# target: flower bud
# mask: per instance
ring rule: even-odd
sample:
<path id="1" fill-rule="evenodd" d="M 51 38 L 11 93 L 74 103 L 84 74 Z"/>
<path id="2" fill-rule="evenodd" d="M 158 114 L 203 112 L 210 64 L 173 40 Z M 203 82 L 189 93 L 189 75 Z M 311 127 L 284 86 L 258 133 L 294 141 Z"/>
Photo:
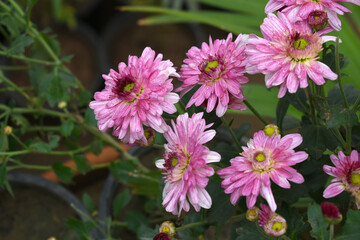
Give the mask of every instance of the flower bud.
<path id="1" fill-rule="evenodd" d="M 159 228 L 159 232 L 163 232 L 168 234 L 173 237 L 175 235 L 176 229 L 174 223 L 170 221 L 166 221 L 162 223 Z"/>
<path id="2" fill-rule="evenodd" d="M 64 101 L 60 101 L 58 104 L 58 108 L 61 109 L 65 109 L 67 107 L 67 103 Z"/>
<path id="3" fill-rule="evenodd" d="M 56 240 L 56 238 L 54 237 L 49 237 L 48 240 Z"/>
<path id="4" fill-rule="evenodd" d="M 271 211 L 270 207 L 264 204 L 260 204 L 262 210 L 259 211 L 260 216 L 259 219 L 259 224 L 264 230 L 267 234 L 272 236 L 277 237 L 281 236 L 285 234 L 287 229 L 287 225 L 286 221 L 283 217 L 276 213 Z"/>
<path id="5" fill-rule="evenodd" d="M 6 126 L 4 129 L 4 134 L 7 135 L 11 135 L 13 130 L 14 129 L 10 126 Z"/>
<path id="6" fill-rule="evenodd" d="M 259 208 L 255 206 L 253 209 L 248 209 L 246 213 L 246 219 L 252 222 L 256 222 L 254 221 L 258 220 L 259 216 L 259 210 L 260 210 Z"/>
<path id="7" fill-rule="evenodd" d="M 328 21 L 327 13 L 325 11 L 319 10 L 315 10 L 311 12 L 308 17 L 308 22 L 312 28 L 318 31 L 324 28 L 326 25 Z"/>
<path id="8" fill-rule="evenodd" d="M 275 133 L 275 135 L 281 134 L 280 133 L 280 131 L 277 125 L 273 124 L 270 124 L 266 125 L 263 131 L 264 131 L 265 135 L 266 135 L 270 137 Z"/>
<path id="9" fill-rule="evenodd" d="M 164 232 L 162 232 L 158 234 L 152 239 L 155 240 L 172 240 L 171 236 Z"/>
<path id="10" fill-rule="evenodd" d="M 342 215 L 339 210 L 339 209 L 335 204 L 327 202 L 323 202 L 322 204 L 321 202 L 321 208 L 324 219 L 331 224 L 337 224 L 341 222 L 342 220 Z"/>

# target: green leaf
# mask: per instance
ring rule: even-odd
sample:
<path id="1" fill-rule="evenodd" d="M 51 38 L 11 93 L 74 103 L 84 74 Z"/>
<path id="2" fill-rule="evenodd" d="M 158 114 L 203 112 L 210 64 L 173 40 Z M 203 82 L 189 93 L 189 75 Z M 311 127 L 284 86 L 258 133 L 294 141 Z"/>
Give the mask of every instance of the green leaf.
<path id="1" fill-rule="evenodd" d="M 68 120 L 63 122 L 62 122 L 61 126 L 60 131 L 62 135 L 62 136 L 67 137 L 69 137 L 71 134 L 74 128 L 74 123 L 72 121 Z"/>
<path id="2" fill-rule="evenodd" d="M 98 139 L 94 139 L 92 143 L 91 144 L 91 149 L 92 153 L 96 154 L 94 155 L 98 155 L 102 152 L 103 148 L 103 144 L 102 141 Z"/>
<path id="3" fill-rule="evenodd" d="M 281 98 L 278 102 L 276 109 L 276 125 L 281 129 L 283 129 L 283 120 L 286 114 L 289 107 L 289 101 L 285 98 Z"/>
<path id="4" fill-rule="evenodd" d="M 51 36 L 46 33 L 45 32 L 45 31 L 41 32 L 40 33 L 40 34 L 48 44 L 53 51 L 54 51 L 55 55 L 59 56 L 61 52 L 60 44 L 59 43 L 55 38 L 54 36 Z"/>
<path id="5" fill-rule="evenodd" d="M 134 178 L 129 179 L 129 184 L 133 189 L 133 194 L 143 195 L 151 197 L 155 197 L 154 198 L 160 194 L 160 188 L 159 181 L 156 179 L 160 179 L 161 175 L 162 174 L 158 171 L 153 171 L 155 172 L 144 173 L 141 175 Z"/>
<path id="6" fill-rule="evenodd" d="M 59 143 L 60 137 L 57 135 L 50 135 L 49 138 L 49 143 L 46 143 L 38 139 L 34 140 L 32 144 L 29 146 L 33 149 L 42 153 L 49 153 L 50 151 L 58 146 L 58 141 Z"/>
<path id="7" fill-rule="evenodd" d="M 209 222 L 215 222 L 220 226 L 224 224 L 233 214 L 235 210 L 235 207 L 231 204 L 229 195 L 224 193 L 221 187 L 221 185 L 220 181 L 212 181 L 208 184 L 207 188 L 208 192 L 210 195 L 212 199 L 212 206 L 209 212 L 208 218 L 207 218 Z"/>
<path id="8" fill-rule="evenodd" d="M 194 12 L 188 11 L 182 11 L 164 8 L 160 7 L 148 6 L 127 6 L 122 8 L 123 10 L 128 11 L 144 12 L 159 13 L 168 15 L 168 20 L 172 16 L 176 17 L 176 21 L 179 22 L 183 19 L 182 22 L 186 22 L 193 21 L 211 25 L 227 31 L 237 33 L 235 34 L 244 33 L 259 33 L 259 28 L 258 28 L 262 21 L 262 19 L 256 17 L 256 16 L 248 14 L 240 14 L 228 12 L 214 11 L 209 11 L 207 10 Z M 157 22 L 150 19 L 143 19 L 141 24 L 151 24 Z"/>
<path id="9" fill-rule="evenodd" d="M 66 220 L 65 225 L 72 230 L 78 234 L 82 236 L 88 235 L 88 234 L 94 227 L 94 223 L 90 222 L 91 221 L 83 222 L 82 221 L 77 219 L 70 218 Z"/>
<path id="10" fill-rule="evenodd" d="M 91 168 L 88 164 L 86 158 L 84 154 L 77 154 L 73 156 L 73 160 L 74 160 L 78 171 L 83 174 L 91 170 Z"/>
<path id="11" fill-rule="evenodd" d="M 343 103 L 343 98 L 338 84 L 333 87 L 333 88 L 329 90 L 328 97 L 330 106 L 331 105 L 336 105 L 343 106 L 344 102 Z M 360 89 L 355 89 L 353 84 L 344 84 L 343 87 L 343 91 L 344 89 L 345 96 L 349 104 L 352 105 L 354 104 L 360 94 Z"/>
<path id="12" fill-rule="evenodd" d="M 147 219 L 143 214 L 138 211 L 134 210 L 131 210 L 127 212 L 127 213 L 124 217 L 125 222 L 127 223 L 127 227 L 131 230 L 135 232 L 142 226 L 145 225 L 145 227 L 148 223 L 148 221 Z"/>
<path id="13" fill-rule="evenodd" d="M 8 147 L 8 136 L 4 133 L 5 123 L 2 122 L 0 126 L 0 151 L 6 151 Z"/>
<path id="14" fill-rule="evenodd" d="M 24 31 L 25 27 L 20 21 L 20 20 L 15 17 L 14 14 L 10 13 L 1 13 L 0 16 L 0 20 L 1 18 L 0 24 L 6 27 L 10 34 L 11 38 L 16 38 L 20 33 Z"/>
<path id="15" fill-rule="evenodd" d="M 267 0 L 247 1 L 249 0 L 224 0 L 218 1 L 220 0 L 195 0 L 204 4 L 210 5 L 214 7 L 220 8 L 232 11 L 245 12 L 253 14 L 257 16 L 261 19 L 262 19 L 266 16 L 264 10 Z"/>
<path id="16" fill-rule="evenodd" d="M 95 205 L 93 201 L 90 196 L 91 195 L 89 195 L 86 193 L 84 193 L 82 197 L 82 201 L 87 209 L 90 213 L 94 212 L 96 209 Z"/>
<path id="17" fill-rule="evenodd" d="M 30 21 L 30 17 L 32 8 L 34 7 L 38 0 L 27 0 L 26 3 L 25 13 L 25 17 L 28 23 Z"/>
<path id="18" fill-rule="evenodd" d="M 17 126 L 20 126 L 21 130 L 21 133 L 24 134 L 30 126 L 30 124 L 27 118 L 26 119 L 23 115 L 19 114 L 11 114 L 10 116 L 13 121 L 14 121 Z"/>
<path id="19" fill-rule="evenodd" d="M 130 180 L 129 172 L 133 172 L 135 170 L 135 166 L 133 162 L 132 161 L 124 160 L 120 160 L 122 161 L 111 162 L 110 167 L 111 174 L 112 174 L 114 178 L 125 184 Z"/>
<path id="20" fill-rule="evenodd" d="M 97 120 L 95 119 L 95 115 L 93 110 L 89 108 L 87 108 L 85 112 L 84 120 L 84 124 L 85 123 L 88 125 L 92 126 L 96 126 L 97 124 Z"/>
<path id="21" fill-rule="evenodd" d="M 322 214 L 321 207 L 318 205 L 313 204 L 308 207 L 308 211 L 307 212 L 308 216 L 308 220 L 312 228 L 311 233 L 310 231 L 311 236 L 312 236 L 319 240 L 325 240 L 329 239 L 329 233 L 327 230 L 327 228 L 329 224 L 324 219 Z"/>
<path id="22" fill-rule="evenodd" d="M 124 207 L 130 202 L 132 196 L 129 191 L 130 190 L 126 189 L 124 191 L 116 196 L 113 202 L 113 216 L 116 218 Z"/>
<path id="23" fill-rule="evenodd" d="M 34 41 L 32 37 L 25 35 L 27 34 L 22 34 L 13 41 L 8 49 L 7 53 L 8 52 L 10 54 L 16 55 L 24 53 L 26 47 L 27 47 L 33 43 Z"/>
<path id="24" fill-rule="evenodd" d="M 50 106 L 53 107 L 58 103 L 63 100 L 66 100 L 64 96 L 65 94 L 65 92 L 62 87 L 61 78 L 55 73 L 50 73 L 51 75 L 49 76 L 52 76 L 48 78 L 49 81 L 49 85 L 47 90 L 46 93 L 47 100 Z"/>
<path id="25" fill-rule="evenodd" d="M 360 235 L 360 227 L 359 229 L 360 223 L 360 212 L 355 210 L 349 209 L 347 213 L 346 221 L 344 225 L 342 227 L 339 233 L 336 238 L 336 240 L 351 240 L 358 239 Z"/>
<path id="26" fill-rule="evenodd" d="M 79 101 L 79 106 L 88 106 L 90 101 L 91 101 L 92 96 L 90 92 L 86 90 L 83 90 L 85 91 L 81 91 L 78 95 Z"/>
<path id="27" fill-rule="evenodd" d="M 141 240 L 153 240 L 155 235 L 156 236 L 159 232 L 159 225 L 156 225 L 153 229 L 143 225 L 141 225 L 137 232 L 138 238 Z"/>
<path id="28" fill-rule="evenodd" d="M 310 155 L 317 159 L 321 157 L 323 152 L 327 149 L 332 150 L 336 148 L 339 144 L 339 143 L 333 136 L 327 128 L 323 126 L 313 125 L 303 125 L 300 130 L 299 132 L 302 136 L 303 137 L 303 141 L 301 145 L 301 148 L 305 148 Z"/>
<path id="29" fill-rule="evenodd" d="M 329 118 L 326 122 L 326 126 L 329 128 L 339 128 L 340 126 L 351 127 L 357 125 L 359 122 L 357 114 L 353 110 L 341 107 L 335 106 L 331 106 L 326 110 L 326 114 Z"/>
<path id="30" fill-rule="evenodd" d="M 236 231 L 237 235 L 236 240 L 247 240 L 251 239 L 262 240 L 270 240 L 274 239 L 273 237 L 265 235 L 264 231 L 255 223 L 249 221 L 245 219 L 240 222 L 239 223 L 239 227 L 236 228 Z"/>
<path id="31" fill-rule="evenodd" d="M 60 181 L 65 183 L 68 184 L 72 182 L 73 174 L 74 176 L 72 169 L 68 167 L 63 165 L 62 163 L 58 162 L 57 162 L 52 165 L 52 168 L 56 175 L 59 179 Z"/>
<path id="32" fill-rule="evenodd" d="M 6 177 L 7 173 L 7 167 L 6 169 L 7 162 L 6 160 L 4 161 L 0 164 L 0 186 L 2 189 L 7 181 Z"/>

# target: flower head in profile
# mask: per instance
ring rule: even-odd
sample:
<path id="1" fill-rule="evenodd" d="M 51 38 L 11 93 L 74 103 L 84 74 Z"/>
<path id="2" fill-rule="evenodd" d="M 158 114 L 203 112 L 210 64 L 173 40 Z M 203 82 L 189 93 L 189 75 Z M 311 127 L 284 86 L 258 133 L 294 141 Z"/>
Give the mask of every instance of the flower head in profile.
<path id="1" fill-rule="evenodd" d="M 147 47 L 139 58 L 135 56 L 129 56 L 127 65 L 122 61 L 118 66 L 118 73 L 112 69 L 108 75 L 103 75 L 105 82 L 105 88 L 100 92 L 96 92 L 94 96 L 94 101 L 90 102 L 90 106 L 94 111 L 95 117 L 98 121 L 98 126 L 101 131 L 105 131 L 110 128 L 114 128 L 113 135 L 118 137 L 122 141 L 132 144 L 136 141 L 140 141 L 147 145 L 147 140 L 144 134 L 144 130 L 143 125 L 150 127 L 161 133 L 167 130 L 167 125 L 161 116 L 164 111 L 171 114 L 177 111 L 174 105 L 179 101 L 179 97 L 176 93 L 172 93 L 173 88 L 171 76 L 178 76 L 172 62 L 168 60 L 162 62 L 162 55 L 160 54 L 155 57 L 155 53 L 151 48 Z"/>
<path id="2" fill-rule="evenodd" d="M 245 71 L 246 61 L 244 49 L 248 36 L 244 35 L 239 35 L 233 43 L 231 34 L 225 39 L 212 41 L 211 36 L 208 43 L 203 43 L 200 49 L 196 47 L 192 47 L 187 53 L 187 58 L 182 66 L 179 80 L 183 82 L 182 86 L 176 89 L 176 91 L 181 91 L 181 96 L 188 92 L 197 85 L 201 86 L 190 99 L 186 106 L 187 108 L 194 104 L 197 106 L 204 105 L 207 112 L 212 112 L 216 107 L 216 115 L 220 117 L 223 116 L 228 108 L 243 110 L 247 109 L 243 103 L 246 98 L 243 95 L 243 91 L 242 84 L 247 83 L 248 79 L 243 75 Z"/>
<path id="3" fill-rule="evenodd" d="M 317 85 L 321 85 L 325 83 L 325 78 L 332 80 L 337 79 L 337 74 L 333 73 L 329 67 L 318 60 L 319 54 L 322 50 L 322 44 L 329 40 L 333 40 L 336 38 L 329 36 L 322 36 L 317 33 L 313 33 L 310 25 L 305 22 L 300 22 L 293 25 L 284 14 L 278 12 L 278 16 L 273 14 L 269 14 L 261 26 L 261 31 L 265 39 L 252 35 L 247 44 L 246 52 L 248 59 L 247 71 L 252 74 L 257 73 L 261 73 L 265 74 L 265 83 L 268 88 L 275 86 L 281 86 L 277 97 L 282 98 L 287 91 L 294 94 L 299 88 L 306 88 L 308 85 L 308 77 L 314 81 Z"/>
<path id="4" fill-rule="evenodd" d="M 337 224 L 341 222 L 342 220 L 342 215 L 340 212 L 338 207 L 333 203 L 326 202 L 322 202 L 321 205 L 321 209 L 324 219 L 331 224 Z"/>
<path id="5" fill-rule="evenodd" d="M 236 204 L 240 196 L 246 196 L 247 208 L 253 209 L 259 194 L 266 199 L 272 211 L 275 211 L 277 207 L 272 192 L 270 179 L 282 188 L 290 188 L 290 181 L 297 183 L 303 183 L 305 178 L 290 166 L 294 165 L 307 159 L 309 155 L 302 151 L 295 152 L 293 149 L 301 144 L 302 138 L 300 134 L 289 134 L 283 137 L 275 134 L 268 136 L 261 130 L 255 133 L 253 138 L 247 143 L 247 147 L 243 147 L 243 152 L 237 157 L 230 160 L 231 166 L 218 170 L 217 173 L 223 179 L 222 186 L 227 194 L 231 194 L 230 200 L 233 205 Z"/>
<path id="6" fill-rule="evenodd" d="M 205 189 L 208 183 L 208 178 L 214 174 L 214 169 L 206 164 L 213 162 L 219 162 L 221 157 L 218 153 L 209 150 L 204 144 L 211 140 L 215 135 L 215 130 L 205 130 L 213 124 L 206 125 L 205 121 L 202 117 L 203 113 L 194 114 L 190 119 L 187 113 L 177 117 L 176 123 L 172 121 L 172 128 L 165 132 L 164 136 L 168 143 L 164 145 L 165 149 L 164 159 L 156 161 L 156 166 L 162 169 L 165 180 L 165 186 L 163 192 L 163 205 L 167 211 L 179 216 L 182 210 L 189 211 L 190 203 L 198 212 L 201 208 L 210 209 L 212 202 L 211 197 Z"/>
<path id="7" fill-rule="evenodd" d="M 259 224 L 264 230 L 267 234 L 272 236 L 277 237 L 281 236 L 285 234 L 287 229 L 287 225 L 286 221 L 283 217 L 276 213 L 271 210 L 270 207 L 264 204 L 260 204 L 261 209 L 259 212 L 260 215 L 259 220 Z"/>
<path id="8" fill-rule="evenodd" d="M 289 16 L 289 20 L 293 22 L 299 21 L 306 20 L 311 12 L 316 11 L 325 11 L 328 17 L 328 22 L 330 26 L 334 29 L 338 31 L 341 29 L 341 22 L 337 15 L 338 14 L 342 15 L 346 12 L 352 12 L 342 5 L 337 2 L 349 2 L 360 6 L 360 0 L 270 0 L 267 4 L 265 8 L 265 13 L 271 13 L 280 10 Z"/>
<path id="9" fill-rule="evenodd" d="M 355 197 L 356 201 L 358 207 L 360 207 L 360 158 L 359 153 L 355 150 L 353 150 L 350 156 L 347 156 L 341 151 L 338 152 L 338 157 L 334 155 L 331 155 L 330 158 L 335 167 L 324 165 L 323 168 L 324 171 L 331 176 L 336 177 L 331 180 L 331 184 L 325 189 L 323 194 L 324 198 L 331 198 L 339 194 L 345 190 L 351 193 Z"/>

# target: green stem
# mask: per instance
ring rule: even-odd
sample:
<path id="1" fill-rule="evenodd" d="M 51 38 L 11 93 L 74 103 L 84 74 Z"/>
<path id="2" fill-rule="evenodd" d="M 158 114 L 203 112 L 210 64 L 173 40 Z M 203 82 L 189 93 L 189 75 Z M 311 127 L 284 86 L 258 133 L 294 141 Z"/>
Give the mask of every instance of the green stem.
<path id="1" fill-rule="evenodd" d="M 32 100 L 28 94 L 27 94 L 19 87 L 6 77 L 0 72 L 0 79 L 7 83 L 9 85 L 24 96 L 27 100 L 31 102 Z"/>
<path id="2" fill-rule="evenodd" d="M 51 170 L 52 168 L 51 166 L 47 166 L 35 165 L 26 164 L 18 163 L 17 166 L 12 166 L 8 167 L 8 170 L 18 169 L 21 168 L 37 170 L 42 170 L 46 171 L 47 170 Z"/>
<path id="3" fill-rule="evenodd" d="M 177 227 L 176 230 L 179 231 L 189 228 L 195 227 L 198 226 L 205 225 L 208 223 L 204 222 L 196 222 L 194 223 L 193 223 L 181 226 L 182 227 Z"/>
<path id="4" fill-rule="evenodd" d="M 330 128 L 331 133 L 334 135 L 341 144 L 342 145 L 344 150 L 346 149 L 346 143 L 341 134 L 339 130 L 337 129 L 332 129 Z"/>
<path id="5" fill-rule="evenodd" d="M 27 147 L 16 135 L 12 133 L 11 135 L 24 149 L 28 149 L 28 145 Z"/>
<path id="6" fill-rule="evenodd" d="M 330 231 L 329 240 L 333 240 L 334 238 L 334 224 L 330 224 Z"/>
<path id="7" fill-rule="evenodd" d="M 239 151 L 242 152 L 242 147 L 235 134 L 231 127 L 230 128 L 229 124 L 224 117 L 221 117 L 221 119 L 224 124 L 230 133 Z"/>
<path id="8" fill-rule="evenodd" d="M 314 95 L 312 89 L 312 85 L 310 82 L 310 86 L 307 88 L 309 100 L 310 112 L 310 117 L 311 117 L 314 124 L 318 125 L 318 121 L 317 119 L 315 107 L 314 100 Z"/>
<path id="9" fill-rule="evenodd" d="M 61 129 L 61 127 L 59 126 L 32 126 L 31 128 L 27 129 L 27 132 L 46 131 L 60 131 Z"/>
<path id="10" fill-rule="evenodd" d="M 351 136 L 352 134 L 351 129 L 352 131 L 351 127 L 347 126 L 346 129 L 346 147 L 345 149 L 347 155 L 348 153 L 348 156 L 351 152 Z"/>
<path id="11" fill-rule="evenodd" d="M 339 52 L 339 39 L 337 36 L 336 40 L 335 55 L 336 71 L 338 76 L 338 80 L 339 86 L 343 99 L 345 108 L 349 108 L 349 105 L 346 97 L 345 94 L 343 87 L 341 74 L 340 69 Z"/>
<path id="12" fill-rule="evenodd" d="M 268 123 L 257 111 L 247 100 L 242 101 L 244 102 L 244 103 L 253 113 L 264 125 L 268 125 Z"/>
<path id="13" fill-rule="evenodd" d="M 0 51 L 0 55 L 6 56 L 12 58 L 20 60 L 27 62 L 31 62 L 40 64 L 49 66 L 54 65 L 56 65 L 56 63 L 39 59 L 24 57 L 26 56 L 17 55 L 13 55 L 6 53 L 8 52 Z"/>
<path id="14" fill-rule="evenodd" d="M 111 239 L 111 236 L 108 236 L 108 235 L 98 223 L 92 218 L 87 214 L 86 214 L 80 210 L 81 209 L 76 208 L 74 204 L 69 205 L 80 215 L 82 216 L 89 221 L 92 222 L 97 229 L 102 232 L 103 235 L 110 239 Z"/>
<path id="15" fill-rule="evenodd" d="M 360 97 L 359 95 L 355 103 L 354 104 L 352 109 L 355 111 L 356 111 L 359 106 L 360 102 Z"/>
<path id="16" fill-rule="evenodd" d="M 1 67 L 0 65 L 0 70 L 12 71 L 27 70 L 29 69 L 29 67 L 25 65 L 19 66 L 3 65 Z"/>
<path id="17" fill-rule="evenodd" d="M 21 155 L 27 154 L 31 152 L 30 150 L 20 150 L 18 151 L 4 152 L 0 152 L 0 156 L 10 156 L 8 157 L 12 156 Z"/>

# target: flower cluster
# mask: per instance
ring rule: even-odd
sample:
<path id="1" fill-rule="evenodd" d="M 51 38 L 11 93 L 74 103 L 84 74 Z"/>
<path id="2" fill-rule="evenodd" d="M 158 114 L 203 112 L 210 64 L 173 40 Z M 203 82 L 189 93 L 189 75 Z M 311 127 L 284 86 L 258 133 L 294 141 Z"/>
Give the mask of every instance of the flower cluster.
<path id="1" fill-rule="evenodd" d="M 249 81 L 244 74 L 252 74 L 261 73 L 265 75 L 265 84 L 267 88 L 279 86 L 278 98 L 284 97 L 287 92 L 291 94 L 295 93 L 301 88 L 308 88 L 310 79 L 317 85 L 323 85 L 327 80 L 336 80 L 339 76 L 318 59 L 326 41 L 335 41 L 336 37 L 325 35 L 333 30 L 340 30 L 341 25 L 337 15 L 349 11 L 335 0 L 270 0 L 265 9 L 267 16 L 260 27 L 263 37 L 239 34 L 233 41 L 233 35 L 229 34 L 226 39 L 209 39 L 209 43 L 202 43 L 201 48 L 195 46 L 189 49 L 187 56 L 178 74 L 170 60 L 163 61 L 161 53 L 155 57 L 155 52 L 147 46 L 140 57 L 130 56 L 127 64 L 119 63 L 118 72 L 111 69 L 109 75 L 103 75 L 105 82 L 105 89 L 96 93 L 89 107 L 93 109 L 101 132 L 114 127 L 113 134 L 123 142 L 144 146 L 153 142 L 157 132 L 162 133 L 165 139 L 163 159 L 157 160 L 155 164 L 162 172 L 165 183 L 162 204 L 167 212 L 180 216 L 183 210 L 188 212 L 191 204 L 197 212 L 202 208 L 209 209 L 213 202 L 206 188 L 210 177 L 214 175 L 215 169 L 207 164 L 221 161 L 221 155 L 204 146 L 214 138 L 216 131 L 210 128 L 213 124 L 206 124 L 203 112 L 195 113 L 190 117 L 188 113 L 178 114 L 177 109 L 182 108 L 182 104 L 177 104 L 185 94 L 193 92 L 183 111 L 192 106 L 202 106 L 207 113 L 214 111 L 218 117 L 223 117 L 228 109 L 246 110 L 244 91 L 244 86 Z M 301 184 L 305 178 L 293 166 L 308 159 L 307 152 L 294 150 L 304 141 L 300 134 L 294 133 L 282 136 L 279 128 L 273 124 L 268 124 L 263 130 L 256 132 L 242 149 L 239 155 L 230 160 L 230 165 L 221 169 L 216 172 L 222 180 L 221 184 L 226 194 L 230 194 L 231 204 L 236 205 L 241 196 L 245 196 L 248 209 L 247 218 L 252 221 L 259 219 L 259 224 L 267 234 L 277 237 L 285 234 L 287 226 L 285 219 L 276 213 L 277 205 L 271 186 L 271 181 L 282 188 L 290 189 L 290 182 Z M 360 155 L 355 150 L 347 157 L 342 151 L 330 157 L 335 167 L 324 165 L 323 170 L 334 178 L 324 192 L 323 197 L 332 198 L 345 190 L 351 193 L 360 208 Z M 160 227 L 160 232 L 157 239 L 170 239 L 174 236 L 173 225 L 165 224 Z M 341 216 L 333 213 L 332 206 L 324 204 L 323 211 L 333 218 Z M 268 205 L 260 204 L 261 210 L 255 206 L 259 195 L 265 199 Z M 173 91 L 172 77 L 177 77 L 181 85 Z M 173 114 L 170 127 L 162 112 Z M 349 2 L 360 5 L 360 0 L 348 0 Z"/>

